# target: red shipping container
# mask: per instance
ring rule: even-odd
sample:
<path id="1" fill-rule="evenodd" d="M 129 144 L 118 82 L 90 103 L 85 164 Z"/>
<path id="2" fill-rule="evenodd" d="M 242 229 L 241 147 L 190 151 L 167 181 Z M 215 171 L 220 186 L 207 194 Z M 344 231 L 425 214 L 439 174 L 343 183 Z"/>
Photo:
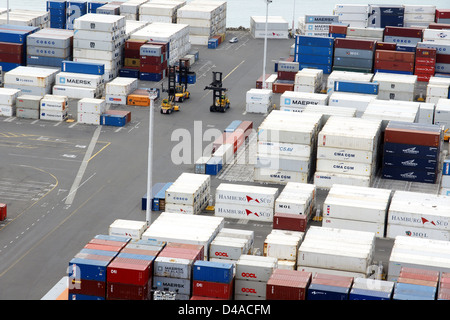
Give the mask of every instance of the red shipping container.
<path id="1" fill-rule="evenodd" d="M 151 279 L 144 285 L 138 285 L 119 283 L 113 283 L 109 282 L 107 283 L 106 298 L 108 300 L 151 300 Z"/>
<path id="2" fill-rule="evenodd" d="M 153 261 L 120 257 L 116 257 L 107 267 L 107 283 L 119 283 L 139 285 L 146 285 L 151 277 L 152 275 L 152 269 Z"/>
<path id="3" fill-rule="evenodd" d="M 167 61 L 163 62 L 165 63 L 153 64 L 149 64 L 143 63 L 142 59 L 139 71 L 140 70 L 141 72 L 154 73 L 160 73 L 167 69 Z"/>
<path id="4" fill-rule="evenodd" d="M 1 203 L 0 204 L 0 221 L 2 221 L 6 220 L 7 216 L 7 204 Z"/>
<path id="5" fill-rule="evenodd" d="M 237 127 L 235 131 L 237 132 L 241 132 L 243 133 L 242 137 L 244 141 L 247 141 L 249 137 L 252 132 L 253 128 L 253 122 L 251 121 L 242 121 L 240 125 Z"/>
<path id="6" fill-rule="evenodd" d="M 323 273 L 316 273 L 313 277 L 311 281 L 311 283 L 322 284 L 338 286 L 349 287 L 353 284 L 353 277 L 343 276 L 339 275 L 335 275 Z"/>
<path id="7" fill-rule="evenodd" d="M 435 67 L 433 66 L 417 66 L 416 64 L 415 71 L 417 74 L 426 75 L 434 75 L 435 71 Z"/>
<path id="8" fill-rule="evenodd" d="M 92 244 L 99 244 L 107 246 L 111 246 L 118 247 L 122 248 L 126 246 L 127 242 L 112 240 L 103 239 L 99 239 L 93 238 L 87 243 Z"/>
<path id="9" fill-rule="evenodd" d="M 378 60 L 391 61 L 406 62 L 410 63 L 414 62 L 415 58 L 415 53 L 413 52 L 404 52 L 388 50 L 376 50 L 375 53 L 375 59 Z"/>
<path id="10" fill-rule="evenodd" d="M 397 44 L 395 43 L 381 42 L 377 42 L 376 45 L 376 49 L 385 50 L 396 50 Z"/>
<path id="11" fill-rule="evenodd" d="M 272 89 L 273 93 L 283 93 L 286 91 L 293 91 L 294 89 L 294 83 L 292 82 L 279 82 L 278 80 L 274 82 L 273 85 Z"/>
<path id="12" fill-rule="evenodd" d="M 262 76 L 258 78 L 256 82 L 256 87 L 257 89 L 261 89 L 262 87 Z M 266 74 L 265 76 L 266 80 L 272 75 L 270 74 Z"/>
<path id="13" fill-rule="evenodd" d="M 207 281 L 193 280 L 192 285 L 192 294 L 198 296 L 204 296 L 223 299 L 228 300 L 232 300 L 233 296 L 233 288 L 234 280 L 229 283 L 223 283 L 211 282 Z"/>
<path id="14" fill-rule="evenodd" d="M 437 282 L 435 281 L 431 281 L 416 279 L 411 278 L 407 277 L 399 277 L 397 280 L 398 283 L 403 283 L 419 285 L 433 287 L 437 287 Z"/>
<path id="15" fill-rule="evenodd" d="M 436 49 L 434 48 L 416 48 L 416 57 L 427 58 L 436 58 Z"/>
<path id="16" fill-rule="evenodd" d="M 450 64 L 450 55 L 438 54 L 436 56 L 436 63 L 441 63 Z"/>
<path id="17" fill-rule="evenodd" d="M 156 250 L 149 250 L 145 249 L 131 248 L 126 247 L 121 250 L 121 253 L 129 253 L 143 255 L 152 256 L 156 257 L 158 255 L 160 251 Z"/>
<path id="18" fill-rule="evenodd" d="M 423 33 L 423 29 L 422 28 L 408 27 L 402 27 L 386 26 L 384 30 L 384 35 L 387 36 L 394 36 L 407 37 L 418 38 L 422 38 Z"/>
<path id="19" fill-rule="evenodd" d="M 437 300 L 450 300 L 450 288 L 440 288 L 438 292 Z"/>
<path id="20" fill-rule="evenodd" d="M 278 71 L 277 74 L 277 79 L 282 80 L 286 80 L 293 81 L 295 80 L 296 72 L 282 71 Z"/>
<path id="21" fill-rule="evenodd" d="M 450 24 L 442 23 L 436 23 L 434 22 L 429 24 L 428 29 L 440 29 L 438 30 L 446 29 L 450 29 Z"/>
<path id="22" fill-rule="evenodd" d="M 124 49 L 124 58 L 139 59 L 140 59 L 140 50 L 138 49 Z"/>
<path id="23" fill-rule="evenodd" d="M 376 46 L 376 41 L 374 40 L 352 39 L 348 38 L 336 38 L 334 41 L 334 47 L 337 48 L 347 48 L 351 49 L 370 50 L 374 50 Z"/>
<path id="24" fill-rule="evenodd" d="M 89 295 L 93 296 L 106 297 L 106 283 L 102 281 L 89 280 L 83 279 L 79 280 L 71 279 L 68 288 L 68 294 L 78 294 Z"/>
<path id="25" fill-rule="evenodd" d="M 391 128 L 387 127 L 385 131 L 384 137 L 384 141 L 387 142 L 405 144 L 411 144 L 412 140 L 415 144 L 425 146 L 439 147 L 441 143 L 442 137 L 442 133 L 438 134 L 437 132 L 423 131 L 415 130 L 401 129 Z"/>
<path id="26" fill-rule="evenodd" d="M 450 9 L 436 9 L 436 14 L 435 12 L 436 19 L 440 18 L 445 19 L 450 19 Z"/>
<path id="27" fill-rule="evenodd" d="M 130 49 L 131 50 L 140 50 L 140 48 L 142 45 L 147 43 L 147 40 L 143 40 L 131 39 L 125 42 L 124 49 L 126 50 Z"/>
<path id="28" fill-rule="evenodd" d="M 418 57 L 420 58 L 416 58 L 415 63 L 416 66 L 434 66 L 436 62 L 436 59 L 434 58 L 424 58 Z"/>
<path id="29" fill-rule="evenodd" d="M 3 54 L 11 54 L 22 55 L 24 46 L 23 44 L 10 43 L 6 42 L 0 42 L 0 53 Z"/>
<path id="30" fill-rule="evenodd" d="M 414 63 L 408 62 L 392 61 L 380 60 L 376 60 L 374 64 L 374 69 L 381 69 L 399 71 L 406 71 L 410 72 L 414 71 Z"/>
<path id="31" fill-rule="evenodd" d="M 293 214 L 285 213 L 275 213 L 273 219 L 273 229 L 287 230 L 305 232 L 306 230 L 308 218 L 306 215 Z"/>
<path id="32" fill-rule="evenodd" d="M 144 64 L 153 64 L 151 65 L 163 64 L 164 61 L 163 57 L 159 56 L 140 56 L 141 63 Z M 167 66 L 167 63 L 166 64 Z"/>
<path id="33" fill-rule="evenodd" d="M 266 300 L 306 300 L 306 291 L 310 283 L 312 274 L 309 272 L 294 270 L 274 269 L 274 270 L 267 283 L 266 288 Z"/>
<path id="34" fill-rule="evenodd" d="M 422 82 L 429 82 L 430 78 L 434 75 L 426 75 L 416 74 L 417 76 L 417 81 Z"/>
<path id="35" fill-rule="evenodd" d="M 198 296 L 192 295 L 194 296 L 191 296 L 189 300 L 220 300 L 222 301 L 227 299 L 223 299 L 211 297 L 202 296 Z"/>
<path id="36" fill-rule="evenodd" d="M 204 246 L 200 245 L 191 244 L 185 243 L 169 242 L 164 248 L 163 250 L 166 249 L 174 248 L 178 248 L 196 251 L 200 252 L 199 253 L 199 259 L 203 260 L 204 258 Z"/>
<path id="37" fill-rule="evenodd" d="M 24 60 L 23 55 L 14 54 L 4 53 L 0 53 L 0 62 L 11 63 L 19 64 L 23 63 Z"/>
<path id="38" fill-rule="evenodd" d="M 346 34 L 348 26 L 339 25 L 335 25 L 331 24 L 330 26 L 329 24 L 329 33 L 338 34 Z"/>
<path id="39" fill-rule="evenodd" d="M 438 271 L 424 269 L 420 268 L 406 267 L 402 267 L 399 274 L 399 277 L 409 278 L 429 281 L 438 282 L 440 277 L 440 272 Z"/>
<path id="40" fill-rule="evenodd" d="M 84 248 L 88 249 L 103 250 L 107 251 L 120 252 L 122 249 L 122 247 L 107 245 L 101 244 L 89 243 L 85 245 Z"/>

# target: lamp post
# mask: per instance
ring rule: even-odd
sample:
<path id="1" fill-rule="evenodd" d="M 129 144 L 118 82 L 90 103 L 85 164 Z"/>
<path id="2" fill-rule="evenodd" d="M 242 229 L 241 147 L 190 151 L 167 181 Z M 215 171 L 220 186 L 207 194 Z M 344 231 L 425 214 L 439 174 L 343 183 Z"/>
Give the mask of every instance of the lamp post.
<path id="1" fill-rule="evenodd" d="M 153 112 L 154 114 L 154 100 L 156 97 L 154 93 L 150 93 L 149 120 L 149 136 L 148 157 L 147 180 L 147 186 L 146 209 L 146 221 L 148 227 L 152 223 L 151 218 L 151 207 L 152 185 L 152 165 L 153 143 L 153 127 L 154 117 Z"/>
<path id="2" fill-rule="evenodd" d="M 266 83 L 265 69 L 266 71 L 266 60 L 267 42 L 267 36 L 268 18 L 268 8 L 270 3 L 272 3 L 272 0 L 265 0 L 266 2 L 266 18 L 265 29 L 264 46 L 264 50 L 263 67 L 263 71 L 262 88 L 265 88 Z"/>

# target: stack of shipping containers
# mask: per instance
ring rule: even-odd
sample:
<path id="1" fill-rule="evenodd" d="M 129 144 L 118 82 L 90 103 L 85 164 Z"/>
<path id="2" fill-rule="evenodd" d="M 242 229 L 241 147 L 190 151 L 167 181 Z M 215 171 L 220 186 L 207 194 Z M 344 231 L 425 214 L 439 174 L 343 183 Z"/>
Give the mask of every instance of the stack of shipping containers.
<path id="1" fill-rule="evenodd" d="M 299 70 L 306 68 L 322 69 L 324 74 L 330 74 L 332 70 L 333 60 L 334 38 L 330 37 L 313 37 L 298 35 L 296 35 L 295 42 L 295 50 L 294 61 L 299 62 Z"/>
<path id="2" fill-rule="evenodd" d="M 436 6 L 432 5 L 414 5 L 404 4 L 404 19 L 403 23 L 404 27 L 420 27 L 427 28 L 430 23 L 434 23 L 435 21 Z"/>
<path id="3" fill-rule="evenodd" d="M 440 274 L 439 271 L 428 270 L 417 268 L 402 267 L 398 278 L 395 283 L 393 300 L 436 300 Z"/>
<path id="4" fill-rule="evenodd" d="M 16 99 L 16 115 L 18 118 L 35 119 L 39 119 L 40 113 L 40 101 L 42 98 L 42 96 L 30 95 L 22 95 Z"/>
<path id="5" fill-rule="evenodd" d="M 67 96 L 45 94 L 40 101 L 40 119 L 55 121 L 63 121 L 67 118 L 69 109 L 69 101 Z"/>
<path id="6" fill-rule="evenodd" d="M 363 28 L 368 27 L 368 22 L 369 6 L 362 4 L 336 4 L 333 10 L 333 14 L 339 16 L 339 23 L 346 24 L 351 27 L 361 27 Z"/>
<path id="7" fill-rule="evenodd" d="M 98 74 L 93 74 L 70 72 L 60 72 L 56 74 L 55 80 L 55 84 L 53 88 L 53 94 L 65 95 L 70 98 L 76 99 L 89 98 L 101 98 L 104 94 L 105 90 L 105 86 L 103 76 Z"/>
<path id="8" fill-rule="evenodd" d="M 383 100 L 395 100 L 410 101 L 414 101 L 416 93 L 417 85 L 417 75 L 403 74 L 395 74 L 383 72 L 377 72 L 373 78 L 373 82 L 379 83 L 378 99 Z"/>
<path id="9" fill-rule="evenodd" d="M 79 18 L 87 14 L 88 7 L 87 3 L 89 2 L 82 0 L 68 0 L 66 4 L 66 29 L 73 30 L 74 28 L 74 23 L 75 19 Z"/>
<path id="10" fill-rule="evenodd" d="M 46 2 L 46 8 L 49 13 L 50 27 L 50 28 L 61 29 L 66 29 L 66 9 L 67 1 L 65 0 L 52 0 Z"/>
<path id="11" fill-rule="evenodd" d="M 38 27 L 34 27 L 11 25 L 4 24 L 0 26 L 0 41 L 1 45 L 0 54 L 0 66 L 2 67 L 2 71 L 5 72 L 9 71 L 17 67 L 26 65 L 27 53 L 27 37 L 40 29 Z"/>
<path id="12" fill-rule="evenodd" d="M 415 61 L 415 52 L 404 52 L 388 50 L 375 50 L 374 72 L 377 73 L 379 72 L 386 73 L 404 74 L 411 75 L 414 73 Z"/>
<path id="13" fill-rule="evenodd" d="M 247 230 L 228 228 L 222 228 L 213 239 L 209 247 L 209 261 L 223 263 L 230 263 L 234 265 L 242 254 L 253 254 L 255 235 L 253 230 Z"/>
<path id="14" fill-rule="evenodd" d="M 147 81 L 159 81 L 165 78 L 167 74 L 168 66 L 168 43 L 162 43 L 161 44 L 155 43 L 149 43 L 147 42 L 139 47 L 139 76 L 140 80 Z"/>
<path id="15" fill-rule="evenodd" d="M 196 300 L 212 298 L 214 299 L 229 300 L 233 300 L 234 276 L 234 265 L 231 263 L 205 261 L 198 260 L 194 262 L 192 277 L 192 295 L 191 299 L 196 299 Z"/>
<path id="16" fill-rule="evenodd" d="M 277 229 L 273 229 L 266 237 L 264 241 L 263 255 L 269 257 L 273 257 L 277 259 L 278 268 L 281 269 L 296 270 L 296 265 L 298 248 L 304 236 L 304 232 L 281 230 Z"/>
<path id="17" fill-rule="evenodd" d="M 330 36 L 330 25 L 334 23 L 338 23 L 338 16 L 334 15 L 307 15 L 299 17 L 298 22 L 298 28 L 299 34 L 309 36 L 326 37 Z"/>
<path id="18" fill-rule="evenodd" d="M 16 100 L 20 94 L 20 90 L 16 89 L 0 88 L 0 115 L 10 117 L 16 115 Z"/>
<path id="19" fill-rule="evenodd" d="M 376 46 L 376 40 L 357 39 L 337 38 L 334 42 L 334 59 L 332 63 L 332 70 L 351 71 L 366 73 L 370 73 L 373 71 L 374 57 Z"/>
<path id="20" fill-rule="evenodd" d="M 53 85 L 55 81 L 55 76 L 58 72 L 58 69 L 51 69 L 40 67 L 36 67 L 20 66 L 5 73 L 4 76 L 4 88 L 12 88 L 21 90 L 21 94 L 44 96 L 46 94 L 51 94 Z"/>
<path id="21" fill-rule="evenodd" d="M 415 56 L 414 71 L 414 75 L 417 75 L 417 81 L 422 82 L 429 82 L 430 78 L 434 76 L 435 72 L 436 56 L 436 49 L 432 49 L 416 48 Z"/>
<path id="22" fill-rule="evenodd" d="M 104 99 L 87 98 L 83 98 L 77 101 L 77 122 L 81 123 L 92 124 L 100 125 L 100 120 L 101 116 L 106 110 L 106 103 Z"/>

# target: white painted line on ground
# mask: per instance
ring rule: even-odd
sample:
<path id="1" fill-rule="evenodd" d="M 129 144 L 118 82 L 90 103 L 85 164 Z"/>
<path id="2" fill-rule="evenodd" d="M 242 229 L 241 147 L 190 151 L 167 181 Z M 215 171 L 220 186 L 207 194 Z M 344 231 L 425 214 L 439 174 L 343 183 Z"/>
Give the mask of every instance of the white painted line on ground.
<path id="1" fill-rule="evenodd" d="M 101 127 L 100 126 L 96 128 L 96 129 L 91 140 L 83 160 L 80 166 L 79 170 L 72 186 L 70 190 L 69 195 L 66 200 L 64 204 L 72 204 L 73 201 L 75 197 L 77 189 L 79 188 L 81 180 L 87 167 L 88 162 L 91 157 L 101 131 Z"/>

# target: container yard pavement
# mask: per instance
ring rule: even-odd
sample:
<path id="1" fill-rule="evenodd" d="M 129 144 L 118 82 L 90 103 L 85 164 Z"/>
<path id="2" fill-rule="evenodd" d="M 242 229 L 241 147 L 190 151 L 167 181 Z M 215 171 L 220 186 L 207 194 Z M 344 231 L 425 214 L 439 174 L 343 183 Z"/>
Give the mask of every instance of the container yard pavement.
<path id="1" fill-rule="evenodd" d="M 69 260 L 96 234 L 108 234 L 108 227 L 116 219 L 145 220 L 145 212 L 141 210 L 141 198 L 146 193 L 148 134 L 148 108 L 114 105 L 110 108 L 130 110 L 132 121 L 124 127 L 100 127 L 72 122 L 59 122 L 0 117 L 0 199 L 8 204 L 8 219 L 0 224 L 0 288 L 0 300 L 12 299 L 33 300 L 40 299 L 66 272 Z M 198 143 L 202 136 L 194 136 L 194 124 L 199 120 L 203 131 L 212 128 L 222 131 L 233 120 L 252 120 L 257 127 L 265 115 L 245 114 L 245 92 L 255 87 L 255 83 L 262 73 L 263 39 L 253 39 L 248 32 L 228 32 L 227 38 L 238 37 L 239 43 L 225 42 L 215 50 L 204 47 L 193 47 L 200 50 L 200 57 L 191 69 L 197 76 L 197 83 L 188 87 L 192 97 L 180 105 L 182 111 L 169 115 L 159 114 L 159 100 L 155 105 L 153 183 L 174 181 L 182 172 L 193 172 L 194 151 L 187 162 L 176 165 L 172 163 L 172 149 L 181 141 L 173 140 L 172 133 L 177 129 L 186 129 L 192 139 L 191 144 Z M 225 113 L 209 113 L 209 107 L 212 102 L 212 92 L 203 88 L 212 82 L 212 71 L 223 72 L 223 81 L 231 101 L 231 108 Z M 273 72 L 273 61 L 289 55 L 289 49 L 294 40 L 269 40 L 268 44 L 266 73 Z M 229 224 L 241 229 L 255 228 L 255 235 L 261 249 L 262 238 L 271 231 L 271 224 L 263 225 L 245 224 L 230 220 Z M 140 87 L 162 87 L 160 82 L 141 82 Z M 76 120 L 76 101 L 71 100 L 69 112 Z M 221 181 L 212 179 L 212 193 Z M 206 148 L 214 139 L 202 141 L 202 148 Z M 159 213 L 152 213 L 152 220 L 156 219 Z"/>

